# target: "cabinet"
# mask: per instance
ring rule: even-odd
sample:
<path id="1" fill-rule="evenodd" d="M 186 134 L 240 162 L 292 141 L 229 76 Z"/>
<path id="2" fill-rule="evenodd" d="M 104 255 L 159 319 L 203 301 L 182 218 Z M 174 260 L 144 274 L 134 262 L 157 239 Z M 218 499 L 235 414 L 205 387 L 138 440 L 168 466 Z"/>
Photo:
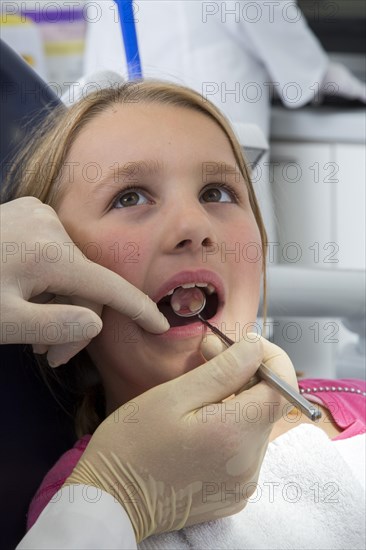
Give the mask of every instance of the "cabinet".
<path id="1" fill-rule="evenodd" d="M 276 142 L 271 145 L 270 181 L 273 191 L 273 196 L 278 227 L 278 236 L 281 254 L 277 257 L 280 263 L 291 263 L 296 257 L 296 245 L 293 246 L 293 254 L 286 259 L 285 248 L 292 249 L 287 243 L 294 242 L 298 245 L 297 264 L 310 267 L 364 269 L 366 244 L 365 209 L 366 199 L 365 195 L 366 161 L 365 146 L 357 144 L 337 144 Z"/>
<path id="2" fill-rule="evenodd" d="M 299 113 L 279 109 L 274 113 L 271 140 L 270 181 L 277 225 L 278 252 L 277 261 L 282 264 L 320 269 L 365 269 L 366 257 L 365 196 L 366 164 L 365 141 L 365 111 L 351 112 L 322 112 L 304 109 Z M 342 372 L 336 372 L 342 352 L 349 344 L 357 341 L 357 336 L 345 328 L 339 319 L 299 318 L 294 319 L 282 318 L 279 326 L 273 330 L 273 340 L 288 352 L 298 370 L 302 371 L 308 376 L 345 376 L 344 365 L 347 361 L 342 358 Z M 354 360 L 350 356 L 349 363 Z"/>

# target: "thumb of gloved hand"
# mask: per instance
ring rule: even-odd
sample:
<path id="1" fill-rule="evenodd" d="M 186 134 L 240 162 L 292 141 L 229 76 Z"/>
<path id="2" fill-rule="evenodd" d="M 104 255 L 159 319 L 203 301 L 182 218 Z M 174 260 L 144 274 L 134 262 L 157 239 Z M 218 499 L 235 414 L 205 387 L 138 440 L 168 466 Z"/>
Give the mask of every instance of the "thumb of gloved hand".
<path id="1" fill-rule="evenodd" d="M 320 92 L 329 95 L 338 95 L 350 99 L 366 102 L 366 83 L 361 81 L 352 74 L 347 67 L 339 63 L 330 62 L 320 87 Z"/>
<path id="2" fill-rule="evenodd" d="M 254 342 L 243 339 L 206 363 L 175 379 L 151 389 L 120 407 L 99 426 L 80 460 L 65 485 L 80 484 L 92 485 L 113 495 L 128 512 L 138 542 L 153 534 L 180 529 L 186 526 L 223 517 L 241 511 L 255 488 L 271 429 L 267 404 L 269 400 L 282 401 L 280 397 L 262 381 L 248 392 L 242 392 L 227 403 L 221 402 L 224 398 L 234 393 L 254 374 L 263 358 L 263 351 L 260 339 Z M 248 404 L 253 405 L 253 399 L 261 413 L 256 422 L 250 421 L 244 414 Z M 263 385 L 260 398 L 256 398 L 256 390 Z M 230 402 L 230 412 L 224 409 Z M 245 492 L 245 486 L 252 488 Z"/>

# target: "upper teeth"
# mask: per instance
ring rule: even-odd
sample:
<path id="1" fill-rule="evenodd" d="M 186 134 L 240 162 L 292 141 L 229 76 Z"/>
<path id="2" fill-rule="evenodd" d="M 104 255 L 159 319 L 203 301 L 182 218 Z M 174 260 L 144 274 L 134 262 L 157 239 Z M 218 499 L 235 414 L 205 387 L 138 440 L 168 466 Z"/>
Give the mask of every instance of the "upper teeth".
<path id="1" fill-rule="evenodd" d="M 195 286 L 200 287 L 206 287 L 207 294 L 211 294 L 215 292 L 215 288 L 211 283 L 197 282 L 199 283 L 190 282 L 192 283 L 187 283 L 180 285 L 181 287 L 186 289 L 191 288 Z M 175 289 L 175 288 L 166 293 L 168 294 L 166 295 L 172 295 Z"/>

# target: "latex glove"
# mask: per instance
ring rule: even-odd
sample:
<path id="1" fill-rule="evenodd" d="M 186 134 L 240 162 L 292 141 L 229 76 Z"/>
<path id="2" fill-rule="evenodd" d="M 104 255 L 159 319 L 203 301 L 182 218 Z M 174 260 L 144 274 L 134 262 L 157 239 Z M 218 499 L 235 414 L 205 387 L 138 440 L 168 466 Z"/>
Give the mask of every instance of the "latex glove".
<path id="1" fill-rule="evenodd" d="M 171 381 L 155 387 L 119 408 L 98 427 L 81 458 L 65 485 L 79 484 L 90 485 L 113 495 L 125 509 L 131 521 L 138 542 L 153 534 L 181 529 L 185 526 L 216 519 L 237 513 L 245 507 L 248 498 L 253 494 L 274 421 L 280 418 L 285 399 L 263 382 L 223 403 L 222 401 L 237 391 L 253 376 L 261 361 L 297 388 L 296 377 L 290 359 L 281 349 L 261 338 L 261 342 L 242 340 L 201 366 Z"/>
<path id="2" fill-rule="evenodd" d="M 102 325 L 100 316 L 104 303 L 129 317 L 151 333 L 160 333 L 169 329 L 169 323 L 159 311 L 155 303 L 146 295 L 115 273 L 87 259 L 71 240 L 54 210 L 34 197 L 25 197 L 1 205 L 1 305 L 2 309 L 1 344 L 30 343 L 36 353 L 48 353 L 47 357 L 51 367 L 65 363 L 82 349 L 100 332 Z"/>
<path id="3" fill-rule="evenodd" d="M 353 100 L 359 100 L 366 103 L 366 84 L 358 79 L 343 65 L 338 63 L 330 62 L 320 88 L 321 94 L 340 96 Z"/>

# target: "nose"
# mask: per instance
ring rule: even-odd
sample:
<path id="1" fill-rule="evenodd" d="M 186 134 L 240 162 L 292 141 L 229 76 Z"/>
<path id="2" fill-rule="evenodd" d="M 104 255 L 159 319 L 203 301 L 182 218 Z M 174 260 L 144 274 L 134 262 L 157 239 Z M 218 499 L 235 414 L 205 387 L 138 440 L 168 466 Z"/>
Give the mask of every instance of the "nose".
<path id="1" fill-rule="evenodd" d="M 164 224 L 165 232 L 164 245 L 166 253 L 187 253 L 196 254 L 201 252 L 203 247 L 211 247 L 218 242 L 214 221 L 204 207 L 203 203 L 188 201 L 183 199 L 176 202 L 174 207 L 165 219 L 167 223 Z"/>

